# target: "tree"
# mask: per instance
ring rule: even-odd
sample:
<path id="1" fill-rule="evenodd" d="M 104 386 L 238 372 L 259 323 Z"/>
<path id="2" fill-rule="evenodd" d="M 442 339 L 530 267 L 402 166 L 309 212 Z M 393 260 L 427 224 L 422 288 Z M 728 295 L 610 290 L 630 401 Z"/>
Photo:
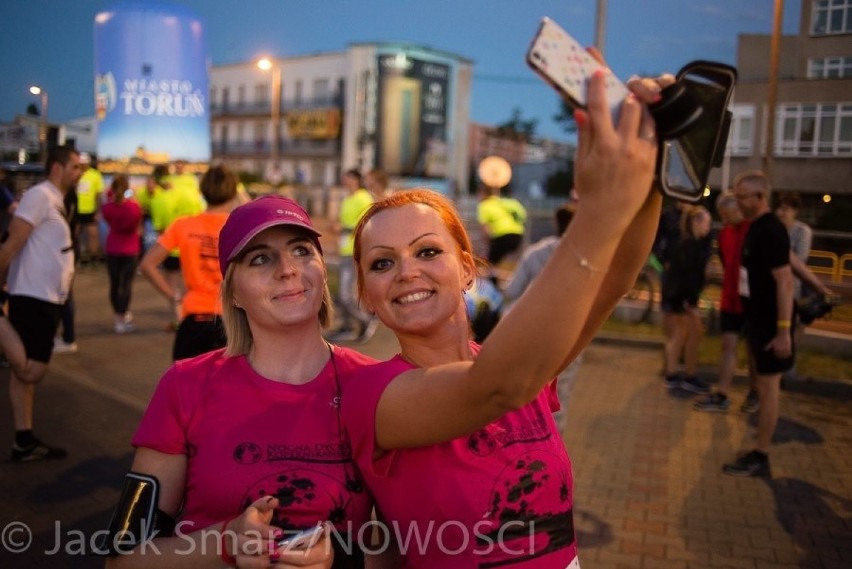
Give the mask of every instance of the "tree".
<path id="1" fill-rule="evenodd" d="M 27 107 L 26 112 L 27 115 L 36 116 L 40 116 L 40 113 L 38 108 L 36 104 L 34 103 L 29 103 Z"/>
<path id="2" fill-rule="evenodd" d="M 560 98 L 559 101 L 559 112 L 552 117 L 555 122 L 561 125 L 564 131 L 570 134 L 576 134 L 577 130 L 577 126 L 574 117 L 574 108 L 569 105 L 564 99 Z"/>
<path id="3" fill-rule="evenodd" d="M 553 173 L 552 175 L 548 177 L 545 183 L 545 191 L 548 196 L 564 196 L 568 197 L 573 186 L 574 170 L 574 164 L 572 160 L 571 162 L 567 163 L 565 168 Z"/>
<path id="4" fill-rule="evenodd" d="M 518 141 L 529 142 L 535 135 L 535 131 L 538 123 L 538 119 L 523 120 L 522 115 L 522 110 L 518 107 L 513 108 L 511 118 L 507 121 L 496 126 L 494 132 L 497 137 Z"/>

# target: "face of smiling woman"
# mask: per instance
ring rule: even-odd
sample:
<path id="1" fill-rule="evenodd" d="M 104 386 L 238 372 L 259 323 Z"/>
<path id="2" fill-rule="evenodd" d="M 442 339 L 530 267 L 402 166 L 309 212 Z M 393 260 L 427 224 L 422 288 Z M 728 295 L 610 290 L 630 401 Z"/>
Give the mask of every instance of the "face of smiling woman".
<path id="1" fill-rule="evenodd" d="M 318 314 L 322 303 L 326 277 L 323 260 L 312 239 L 303 231 L 285 226 L 276 226 L 263 231 L 256 236 L 245 246 L 236 262 L 233 277 L 233 299 L 237 306 L 244 310 L 255 339 L 263 329 L 274 329 L 284 326 L 318 322 Z"/>
<path id="2" fill-rule="evenodd" d="M 431 207 L 421 204 L 411 204 L 382 211 L 373 216 L 366 224 L 361 235 L 362 255 L 360 260 L 363 277 L 363 301 L 366 307 L 374 311 L 386 326 L 399 333 L 422 334 L 432 332 L 451 321 L 467 324 L 462 292 L 475 275 L 472 257 L 462 253 L 438 214 Z"/>

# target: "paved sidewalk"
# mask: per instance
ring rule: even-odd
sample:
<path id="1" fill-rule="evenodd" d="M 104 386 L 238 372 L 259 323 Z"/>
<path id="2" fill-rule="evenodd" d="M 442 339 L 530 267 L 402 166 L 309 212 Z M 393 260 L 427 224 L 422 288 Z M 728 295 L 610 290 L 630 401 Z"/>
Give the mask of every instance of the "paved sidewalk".
<path id="1" fill-rule="evenodd" d="M 726 414 L 697 413 L 686 394 L 666 392 L 658 375 L 661 362 L 659 347 L 650 343 L 596 342 L 588 349 L 568 410 L 565 439 L 574 464 L 576 485 L 576 523 L 583 569 L 650 568 L 852 568 L 852 383 L 827 380 L 796 384 L 782 394 L 782 416 L 772 456 L 772 479 L 738 479 L 721 474 L 721 465 L 751 443 L 753 418 L 733 410 Z M 131 461 L 130 439 L 156 381 L 169 362 L 172 336 L 163 329 L 169 318 L 166 304 L 142 278 L 136 281 L 132 307 L 139 331 L 119 337 L 112 333 L 105 272 L 89 269 L 80 272 L 76 285 L 79 354 L 55 357 L 48 377 L 37 391 L 36 411 L 37 433 L 48 441 L 68 446 L 70 457 L 63 461 L 16 465 L 0 459 L 0 568 L 102 568 L 102 561 L 81 554 L 91 550 L 90 538 L 106 524 L 118 495 L 119 484 Z M 364 351 L 381 358 L 396 352 L 395 339 L 382 327 Z M 12 430 L 8 399 L 0 395 L 0 442 L 11 442 Z M 28 532 L 33 541 L 24 553 L 10 551 Z M 741 379 L 735 382 L 734 410 L 744 395 L 745 386 Z M 9 372 L 0 370 L 4 382 Z"/>

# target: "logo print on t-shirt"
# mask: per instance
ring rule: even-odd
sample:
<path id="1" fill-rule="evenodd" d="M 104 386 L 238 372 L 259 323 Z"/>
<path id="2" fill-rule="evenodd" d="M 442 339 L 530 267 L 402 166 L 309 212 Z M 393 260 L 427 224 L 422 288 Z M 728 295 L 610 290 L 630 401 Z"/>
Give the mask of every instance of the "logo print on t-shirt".
<path id="1" fill-rule="evenodd" d="M 236 462 L 243 465 L 248 465 L 255 464 L 261 461 L 263 457 L 262 449 L 256 443 L 250 442 L 245 442 L 239 444 L 234 450 L 233 457 Z"/>
<path id="2" fill-rule="evenodd" d="M 341 468 L 340 479 L 334 473 L 300 468 L 295 468 L 262 478 L 249 487 L 241 503 L 241 509 L 244 509 L 260 498 L 271 495 L 279 499 L 279 507 L 275 510 L 271 524 L 286 530 L 306 527 L 322 520 L 328 520 L 335 524 L 343 524 L 351 515 L 347 512 L 353 498 L 342 479 L 343 473 Z M 314 520 L 319 512 L 320 518 Z"/>
<path id="3" fill-rule="evenodd" d="M 483 532 L 479 547 L 483 550 L 489 539 L 494 543 L 501 543 L 502 547 L 495 548 L 487 555 L 482 556 L 479 566 L 484 568 L 525 561 L 571 546 L 575 541 L 570 486 L 571 477 L 565 457 L 552 452 L 539 449 L 521 454 L 506 465 L 495 480 L 488 511 L 484 517 L 491 522 L 491 532 Z"/>

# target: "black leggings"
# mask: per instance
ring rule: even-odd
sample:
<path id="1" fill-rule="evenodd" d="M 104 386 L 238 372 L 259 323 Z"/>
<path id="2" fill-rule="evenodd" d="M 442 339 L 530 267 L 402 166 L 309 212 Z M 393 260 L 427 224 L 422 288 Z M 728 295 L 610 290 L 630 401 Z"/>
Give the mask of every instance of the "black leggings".
<path id="1" fill-rule="evenodd" d="M 119 314 L 126 314 L 131 300 L 132 284 L 135 272 L 137 258 L 133 256 L 107 255 L 107 262 L 110 284 L 110 300 L 114 313 Z"/>

